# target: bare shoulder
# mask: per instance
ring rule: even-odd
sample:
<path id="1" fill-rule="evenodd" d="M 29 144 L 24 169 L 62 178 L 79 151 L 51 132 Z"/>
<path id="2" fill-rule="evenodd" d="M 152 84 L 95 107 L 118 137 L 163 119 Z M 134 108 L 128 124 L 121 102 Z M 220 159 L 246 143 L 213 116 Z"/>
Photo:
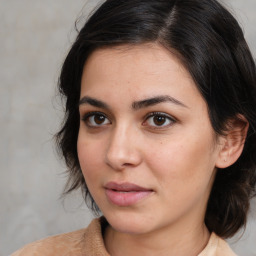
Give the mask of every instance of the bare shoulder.
<path id="1" fill-rule="evenodd" d="M 82 242 L 84 239 L 84 237 L 86 229 L 83 229 L 72 232 L 58 235 L 46 238 L 32 243 L 27 245 L 21 249 L 10 255 L 13 256 L 53 256 L 51 255 L 58 256 L 58 255 L 65 256 L 69 256 L 74 255 L 78 256 L 82 255 Z"/>

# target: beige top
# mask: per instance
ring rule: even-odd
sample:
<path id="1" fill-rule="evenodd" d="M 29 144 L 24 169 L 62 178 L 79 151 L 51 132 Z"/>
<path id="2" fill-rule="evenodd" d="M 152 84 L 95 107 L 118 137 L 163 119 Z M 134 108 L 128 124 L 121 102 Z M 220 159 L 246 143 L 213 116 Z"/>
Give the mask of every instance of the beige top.
<path id="1" fill-rule="evenodd" d="M 102 235 L 102 231 L 108 223 L 102 218 L 94 219 L 87 228 L 76 231 L 47 238 L 27 245 L 23 248 L 12 254 L 11 256 L 110 256 L 105 247 Z M 197 256 L 236 256 L 225 241 L 217 236 L 216 234 L 212 233 L 209 241 L 205 249 Z"/>

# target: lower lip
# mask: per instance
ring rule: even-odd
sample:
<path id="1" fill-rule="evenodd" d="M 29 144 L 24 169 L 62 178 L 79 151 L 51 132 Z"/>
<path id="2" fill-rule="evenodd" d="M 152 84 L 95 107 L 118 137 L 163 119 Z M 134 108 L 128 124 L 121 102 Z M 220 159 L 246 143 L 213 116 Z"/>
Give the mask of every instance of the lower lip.
<path id="1" fill-rule="evenodd" d="M 122 192 L 109 189 L 106 189 L 106 195 L 110 202 L 116 205 L 121 206 L 128 206 L 136 204 L 139 201 L 147 197 L 153 193 L 152 191 L 140 191 Z"/>

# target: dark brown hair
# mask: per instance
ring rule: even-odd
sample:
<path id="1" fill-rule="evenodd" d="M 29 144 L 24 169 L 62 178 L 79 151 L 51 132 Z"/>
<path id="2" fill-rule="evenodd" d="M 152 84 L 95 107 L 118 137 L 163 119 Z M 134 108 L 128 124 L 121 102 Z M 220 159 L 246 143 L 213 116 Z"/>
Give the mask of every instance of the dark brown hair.
<path id="1" fill-rule="evenodd" d="M 150 42 L 156 42 L 176 53 L 192 76 L 203 98 L 207 102 L 210 120 L 213 128 L 217 134 L 224 134 L 228 120 L 236 118 L 242 115 L 249 121 L 249 128 L 242 154 L 235 164 L 223 170 L 218 170 L 209 200 L 205 220 L 208 229 L 225 238 L 232 236 L 245 224 L 251 198 L 255 195 L 256 171 L 256 75 L 255 64 L 247 45 L 240 27 L 235 19 L 221 4 L 214 0 L 106 0 L 89 19 L 79 33 L 67 56 L 63 65 L 59 81 L 59 90 L 66 100 L 65 119 L 62 127 L 56 137 L 58 146 L 65 159 L 69 174 L 69 180 L 66 191 L 67 193 L 81 187 L 91 209 L 98 210 L 88 190 L 80 168 L 77 152 L 77 142 L 79 127 L 79 117 L 78 104 L 80 96 L 80 85 L 83 68 L 89 55 L 96 49 L 104 47 L 112 47 L 116 45 L 128 44 L 132 45 Z"/>

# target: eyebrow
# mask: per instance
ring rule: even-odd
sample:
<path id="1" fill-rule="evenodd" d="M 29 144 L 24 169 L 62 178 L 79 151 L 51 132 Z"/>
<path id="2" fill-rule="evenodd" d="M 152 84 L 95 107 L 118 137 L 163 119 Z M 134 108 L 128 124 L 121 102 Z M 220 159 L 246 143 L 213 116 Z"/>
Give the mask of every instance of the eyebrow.
<path id="1" fill-rule="evenodd" d="M 82 98 L 79 101 L 79 106 L 83 104 L 87 104 L 100 108 L 106 109 L 110 109 L 110 107 L 105 103 L 104 102 L 91 97 L 86 96 Z"/>
<path id="2" fill-rule="evenodd" d="M 157 96 L 139 101 L 136 101 L 132 103 L 132 109 L 137 110 L 155 105 L 166 102 L 169 102 L 182 107 L 188 108 L 185 104 L 178 100 L 168 95 L 159 95 L 161 96 Z M 85 96 L 79 100 L 79 106 L 84 104 L 88 104 L 99 108 L 106 109 L 110 109 L 109 105 L 102 101 L 88 96 Z"/>
<path id="3" fill-rule="evenodd" d="M 136 110 L 147 107 L 155 105 L 160 103 L 169 102 L 174 104 L 180 106 L 187 108 L 188 108 L 185 104 L 178 100 L 168 95 L 162 95 L 154 97 L 139 101 L 137 101 L 132 104 L 132 108 Z"/>

